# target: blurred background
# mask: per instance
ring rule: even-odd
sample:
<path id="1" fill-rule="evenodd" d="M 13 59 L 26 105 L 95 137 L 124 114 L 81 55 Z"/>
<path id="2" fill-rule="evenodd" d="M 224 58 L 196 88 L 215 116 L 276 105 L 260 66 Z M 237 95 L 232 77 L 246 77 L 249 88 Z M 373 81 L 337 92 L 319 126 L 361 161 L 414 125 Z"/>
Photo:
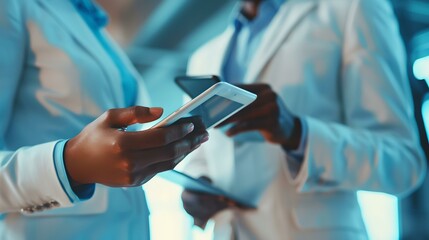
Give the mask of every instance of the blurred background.
<path id="1" fill-rule="evenodd" d="M 181 105 L 183 95 L 173 82 L 175 76 L 185 74 L 187 61 L 190 54 L 205 42 L 223 31 L 229 23 L 231 11 L 237 0 L 97 0 L 109 13 L 111 19 L 107 29 L 126 51 L 150 88 L 162 88 L 168 90 L 151 95 L 153 106 L 164 106 L 167 115 Z M 429 156 L 428 140 L 429 124 L 429 96 L 428 92 L 429 74 L 429 0 L 392 0 L 408 55 L 409 82 L 412 87 L 415 106 L 416 119 L 419 127 L 421 142 L 427 156 Z M 371 239 L 429 239 L 429 179 L 421 189 L 409 197 L 400 201 L 394 197 L 383 194 L 360 192 L 359 198 L 365 220 Z M 192 220 L 182 209 L 180 199 L 181 188 L 156 178 L 145 186 L 151 210 L 152 236 L 154 240 L 177 239 L 210 239 L 210 228 L 204 232 L 192 226 Z"/>

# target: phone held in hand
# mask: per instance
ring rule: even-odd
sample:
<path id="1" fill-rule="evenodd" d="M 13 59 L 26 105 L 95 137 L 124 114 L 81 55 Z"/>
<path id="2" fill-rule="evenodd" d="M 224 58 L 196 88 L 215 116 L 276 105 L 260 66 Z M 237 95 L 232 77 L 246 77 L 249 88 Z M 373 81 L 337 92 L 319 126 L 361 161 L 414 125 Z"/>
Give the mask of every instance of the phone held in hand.
<path id="1" fill-rule="evenodd" d="M 257 199 L 245 199 L 233 193 L 225 191 L 218 187 L 208 182 L 201 179 L 194 178 L 184 173 L 174 170 L 169 170 L 171 171 L 166 171 L 158 174 L 158 176 L 171 182 L 183 187 L 184 188 L 196 192 L 209 194 L 217 196 L 221 196 L 235 203 L 236 206 L 243 209 L 256 209 L 258 203 Z"/>
<path id="2" fill-rule="evenodd" d="M 218 82 L 183 106 L 152 127 L 153 128 L 166 126 L 176 122 L 180 119 L 186 117 L 195 116 L 200 117 L 204 125 L 208 129 L 214 127 L 223 121 L 236 113 L 253 102 L 257 97 L 255 94 L 225 82 Z"/>
<path id="3" fill-rule="evenodd" d="M 175 83 L 192 99 L 196 97 L 217 83 L 221 82 L 221 80 L 218 76 L 212 75 L 207 75 L 205 76 L 180 76 L 175 78 Z M 235 142 L 264 142 L 265 140 L 263 136 L 257 131 L 252 131 L 250 132 L 242 133 L 237 135 L 233 137 Z M 232 125 L 222 126 L 221 131 L 226 132 L 230 129 Z"/>

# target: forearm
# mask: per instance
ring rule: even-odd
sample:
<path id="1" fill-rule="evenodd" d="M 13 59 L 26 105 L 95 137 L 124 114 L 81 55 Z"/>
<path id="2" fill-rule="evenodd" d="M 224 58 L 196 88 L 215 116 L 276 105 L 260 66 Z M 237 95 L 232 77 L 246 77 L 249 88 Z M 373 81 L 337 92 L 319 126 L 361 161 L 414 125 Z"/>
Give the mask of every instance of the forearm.
<path id="1" fill-rule="evenodd" d="M 413 114 L 409 86 L 406 79 L 405 56 L 398 29 L 390 3 L 386 1 L 354 0 L 345 21 L 341 69 L 338 81 L 339 97 L 342 118 L 335 121 L 326 121 L 315 116 L 306 118 L 308 125 L 308 139 L 306 152 L 301 171 L 295 180 L 298 190 L 303 192 L 316 191 L 349 190 L 354 191 L 359 190 L 378 191 L 398 195 L 406 194 L 419 185 L 425 173 L 426 165 L 419 143 Z"/>
<path id="2" fill-rule="evenodd" d="M 296 141 L 298 142 L 297 147 L 291 150 L 286 148 L 283 148 L 285 151 L 287 155 L 287 162 L 290 173 L 293 179 L 294 177 L 295 179 L 301 169 L 302 164 L 304 160 L 305 152 L 307 146 L 308 136 L 308 126 L 304 118 L 299 118 L 299 128 L 293 131 L 296 135 L 297 133 Z"/>
<path id="3" fill-rule="evenodd" d="M 329 123 L 307 117 L 309 130 L 307 151 L 300 174 L 296 179 L 299 191 L 305 192 L 313 191 L 350 190 L 354 191 L 358 190 L 377 191 L 397 195 L 406 194 L 415 188 L 423 179 L 426 164 L 416 139 L 413 134 L 400 136 L 393 131 L 372 131 L 368 129 L 355 129 L 336 123 Z"/>

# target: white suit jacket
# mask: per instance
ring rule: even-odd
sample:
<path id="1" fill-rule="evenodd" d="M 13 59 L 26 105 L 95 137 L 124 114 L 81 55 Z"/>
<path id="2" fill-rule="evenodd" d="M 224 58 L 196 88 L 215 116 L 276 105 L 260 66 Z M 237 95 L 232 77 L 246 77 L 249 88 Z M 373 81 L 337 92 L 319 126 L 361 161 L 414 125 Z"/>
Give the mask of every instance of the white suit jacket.
<path id="1" fill-rule="evenodd" d="M 184 170 L 194 175 L 208 175 L 221 188 L 250 199 L 259 199 L 258 209 L 254 211 L 243 211 L 237 210 L 215 217 L 218 225 L 227 224 L 238 239 L 366 239 L 367 237 L 356 195 L 357 190 L 377 191 L 401 196 L 408 193 L 419 185 L 425 173 L 426 165 L 419 144 L 413 113 L 413 106 L 406 73 L 404 48 L 390 4 L 385 0 L 289 0 L 281 8 L 267 30 L 261 44 L 248 68 L 245 83 L 267 83 L 273 88 L 291 111 L 305 120 L 308 125 L 308 137 L 303 164 L 299 172 L 290 171 L 286 160 L 288 156 L 279 146 L 266 143 L 233 141 L 218 130 L 211 131 L 211 140 L 194 154 Z M 197 51 L 190 60 L 188 71 L 190 75 L 220 74 L 233 32 L 232 27 Z M 225 239 L 226 232 L 214 232 L 218 239 Z"/>
<path id="2" fill-rule="evenodd" d="M 0 239 L 144 239 L 148 237 L 148 212 L 143 191 L 139 188 L 131 189 L 110 189 L 97 185 L 95 194 L 92 199 L 78 204 L 72 204 L 61 186 L 54 167 L 53 154 L 54 146 L 58 140 L 70 138 L 78 134 L 86 125 L 108 109 L 113 108 L 124 107 L 124 99 L 119 72 L 93 34 L 68 0 L 0 0 L 0 192 Z M 56 205 L 57 209 L 41 211 L 27 216 L 22 210 L 43 206 L 47 209 Z M 145 104 L 143 86 L 139 85 L 140 89 L 137 103 L 141 105 Z M 124 55 L 120 53 L 130 71 L 139 79 L 138 75 Z"/>

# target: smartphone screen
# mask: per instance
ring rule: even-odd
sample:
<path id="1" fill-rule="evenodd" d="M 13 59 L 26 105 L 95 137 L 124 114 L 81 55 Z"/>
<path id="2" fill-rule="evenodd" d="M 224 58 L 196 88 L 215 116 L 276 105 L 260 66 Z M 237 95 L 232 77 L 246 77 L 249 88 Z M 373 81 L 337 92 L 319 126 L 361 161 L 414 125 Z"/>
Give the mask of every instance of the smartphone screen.
<path id="1" fill-rule="evenodd" d="M 199 106 L 190 112 L 190 116 L 196 116 L 201 117 L 201 119 L 206 128 L 212 127 L 220 121 L 229 115 L 243 106 L 243 104 L 234 101 L 218 95 L 215 95 Z"/>
<path id="2" fill-rule="evenodd" d="M 182 77 L 177 77 L 175 80 L 176 84 L 187 94 L 192 98 L 196 97 L 212 86 L 220 81 L 219 77 L 215 76 L 184 76 Z"/>

